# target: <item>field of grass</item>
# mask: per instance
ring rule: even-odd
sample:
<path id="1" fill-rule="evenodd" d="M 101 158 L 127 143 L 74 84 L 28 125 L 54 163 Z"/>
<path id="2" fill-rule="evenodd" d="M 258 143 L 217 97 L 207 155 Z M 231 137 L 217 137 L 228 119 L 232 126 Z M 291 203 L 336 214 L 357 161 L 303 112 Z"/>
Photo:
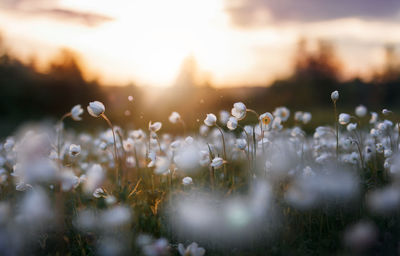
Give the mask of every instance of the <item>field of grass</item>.
<path id="1" fill-rule="evenodd" d="M 0 255 L 144 255 L 148 256 L 177 255 L 191 256 L 212 255 L 396 255 L 400 249 L 400 190 L 399 121 L 395 113 L 388 109 L 368 110 L 361 105 L 342 113 L 339 94 L 331 93 L 332 110 L 318 109 L 313 113 L 289 111 L 285 106 L 259 113 L 240 102 L 233 103 L 232 109 L 218 113 L 205 113 L 196 132 L 191 131 L 179 113 L 173 112 L 168 119 L 175 132 L 164 134 L 162 122 L 150 122 L 148 127 L 132 130 L 114 126 L 105 106 L 100 101 L 91 102 L 86 110 L 101 125 L 105 124 L 110 128 L 94 132 L 94 127 L 73 129 L 66 126 L 68 120 L 75 121 L 78 127 L 84 109 L 79 105 L 75 106 L 54 125 L 31 125 L 21 128 L 0 143 Z"/>

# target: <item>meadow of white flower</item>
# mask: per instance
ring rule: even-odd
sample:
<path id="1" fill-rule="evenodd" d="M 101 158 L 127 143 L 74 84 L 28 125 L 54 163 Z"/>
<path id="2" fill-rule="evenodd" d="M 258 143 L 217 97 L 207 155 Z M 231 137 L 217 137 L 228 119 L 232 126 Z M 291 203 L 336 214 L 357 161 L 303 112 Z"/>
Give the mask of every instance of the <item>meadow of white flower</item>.
<path id="1" fill-rule="evenodd" d="M 337 113 L 340 101 L 339 94 L 336 90 L 332 95 L 332 126 L 318 126 L 311 137 L 301 127 L 311 121 L 312 113 L 296 111 L 293 115 L 294 127 L 284 125 L 291 117 L 291 111 L 285 107 L 278 107 L 271 113 L 258 113 L 240 102 L 234 103 L 231 111 L 221 111 L 218 117 L 212 113 L 207 114 L 197 133 L 186 134 L 186 126 L 179 113 L 173 112 L 168 119 L 182 134 L 173 136 L 162 132 L 162 122 L 149 122 L 148 129 L 124 130 L 114 125 L 106 115 L 106 108 L 100 101 L 91 102 L 87 108 L 89 115 L 106 121 L 110 129 L 94 133 L 76 132 L 65 128 L 63 122 L 67 117 L 79 122 L 84 111 L 80 105 L 74 106 L 55 127 L 27 126 L 0 143 L 0 255 L 58 254 L 63 255 L 193 255 L 314 255 L 338 253 L 349 254 L 385 253 L 396 254 L 400 244 L 398 211 L 400 207 L 400 186 L 399 121 L 394 112 L 384 109 L 381 114 L 369 112 L 365 106 L 357 106 L 354 113 Z M 249 115 L 259 120 L 251 125 L 245 121 Z"/>

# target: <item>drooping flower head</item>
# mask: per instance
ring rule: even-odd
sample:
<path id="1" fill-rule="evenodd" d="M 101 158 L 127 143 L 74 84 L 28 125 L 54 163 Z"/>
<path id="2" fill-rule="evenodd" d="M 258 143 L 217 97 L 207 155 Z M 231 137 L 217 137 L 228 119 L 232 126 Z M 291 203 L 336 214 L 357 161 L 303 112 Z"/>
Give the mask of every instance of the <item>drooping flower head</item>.
<path id="1" fill-rule="evenodd" d="M 206 119 L 205 118 L 204 122 L 207 126 L 211 126 L 210 127 L 215 125 L 217 120 L 216 116 L 214 114 L 210 113 L 211 114 L 207 114 Z"/>
<path id="2" fill-rule="evenodd" d="M 87 108 L 88 111 L 90 115 L 92 115 L 94 117 L 98 117 L 104 113 L 105 111 L 105 107 L 102 102 L 97 101 L 93 101 L 95 102 L 90 102 L 88 107 Z"/>
<path id="3" fill-rule="evenodd" d="M 239 120 L 241 120 L 245 118 L 247 109 L 244 103 L 240 102 L 237 102 L 236 104 L 235 102 L 231 111 L 231 114 Z"/>
<path id="4" fill-rule="evenodd" d="M 162 124 L 163 123 L 159 122 L 152 123 L 150 120 L 149 125 L 149 130 L 152 132 L 157 132 L 161 129 L 162 125 Z"/>
<path id="5" fill-rule="evenodd" d="M 82 105 L 75 105 L 71 110 L 71 118 L 76 121 L 80 121 L 82 120 L 81 115 L 82 115 L 84 111 L 81 106 Z"/>

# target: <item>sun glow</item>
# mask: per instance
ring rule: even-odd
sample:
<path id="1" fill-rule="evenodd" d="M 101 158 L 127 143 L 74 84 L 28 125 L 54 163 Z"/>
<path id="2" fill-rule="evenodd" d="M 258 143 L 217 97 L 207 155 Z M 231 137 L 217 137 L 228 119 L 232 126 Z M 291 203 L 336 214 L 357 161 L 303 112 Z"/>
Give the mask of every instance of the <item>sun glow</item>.
<path id="1" fill-rule="evenodd" d="M 39 57 L 38 68 L 43 68 L 45 63 L 54 56 L 59 48 L 69 48 L 81 55 L 85 68 L 85 74 L 90 79 L 95 78 L 106 84 L 126 84 L 132 82 L 139 85 L 167 86 L 174 84 L 184 60 L 189 56 L 193 57 L 197 64 L 199 76 L 217 86 L 265 85 L 278 77 L 290 74 L 293 65 L 291 61 L 299 37 L 308 37 L 312 39 L 326 38 L 336 43 L 338 56 L 344 60 L 344 65 L 347 69 L 345 76 L 351 77 L 355 74 L 369 74 L 371 67 L 380 66 L 383 60 L 382 47 L 387 41 L 394 42 L 399 41 L 399 37 L 389 32 L 400 28 L 394 23 L 365 21 L 355 18 L 309 23 L 280 23 L 268 22 L 261 27 L 246 29 L 234 26 L 227 10 L 226 0 L 130 0 L 84 0 L 41 0 L 32 5 L 30 1 L 23 1 L 23 11 L 19 13 L 0 9 L 0 29 L 4 31 L 11 48 L 21 58 L 29 62 L 32 56 Z M 34 15 L 25 11 L 33 5 L 51 10 L 66 10 L 79 15 L 73 19 L 61 15 Z M 104 20 L 91 26 L 83 14 L 91 14 Z"/>

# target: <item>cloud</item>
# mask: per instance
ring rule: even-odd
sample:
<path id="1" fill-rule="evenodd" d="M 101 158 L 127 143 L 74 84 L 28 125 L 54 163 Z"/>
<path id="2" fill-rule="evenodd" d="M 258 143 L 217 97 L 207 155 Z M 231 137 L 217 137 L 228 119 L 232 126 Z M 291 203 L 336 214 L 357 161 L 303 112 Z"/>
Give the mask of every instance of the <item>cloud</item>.
<path id="1" fill-rule="evenodd" d="M 230 15 L 233 23 L 239 26 L 245 26 L 260 25 L 260 21 L 266 21 L 283 22 L 288 21 L 307 22 L 331 20 L 335 19 L 353 17 L 376 19 L 388 19 L 398 17 L 400 13 L 400 0 L 307 0 L 245 0 L 231 1 L 227 0 L 226 9 Z"/>
<path id="2" fill-rule="evenodd" d="M 95 13 L 64 8 L 60 7 L 57 0 L 4 0 L 4 2 L 0 3 L 0 7 L 5 11 L 12 13 L 33 17 L 44 17 L 71 22 L 77 22 L 87 26 L 96 26 L 108 21 L 112 21 L 114 18 L 101 14 Z M 41 7 L 45 6 L 46 8 Z"/>

